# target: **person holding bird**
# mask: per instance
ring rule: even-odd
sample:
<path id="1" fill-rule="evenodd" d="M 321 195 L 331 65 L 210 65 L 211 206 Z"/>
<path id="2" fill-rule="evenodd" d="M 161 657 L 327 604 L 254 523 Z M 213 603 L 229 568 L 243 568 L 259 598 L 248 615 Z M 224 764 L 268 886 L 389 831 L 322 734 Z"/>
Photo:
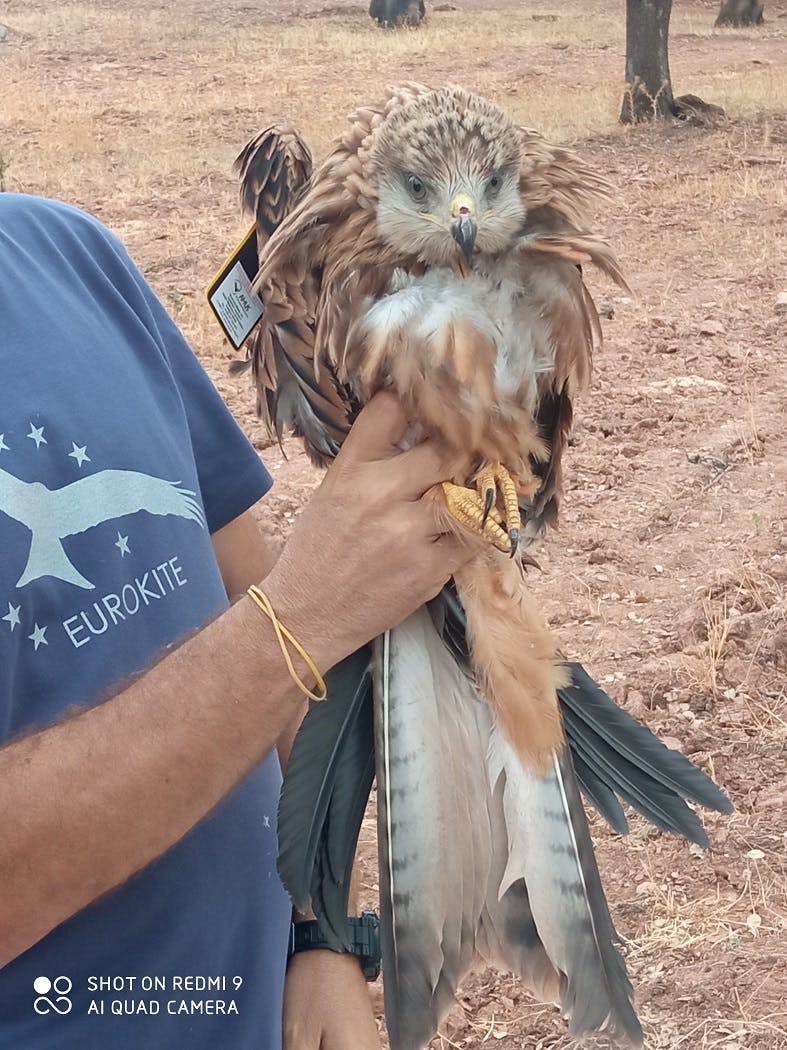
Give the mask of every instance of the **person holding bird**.
<path id="1" fill-rule="evenodd" d="M 432 1035 L 465 972 L 480 959 L 504 963 L 571 1016 L 572 1026 L 636 1043 L 641 1034 L 592 851 L 579 790 L 622 832 L 626 826 L 618 794 L 659 826 L 703 842 L 701 825 L 684 798 L 725 810 L 729 802 L 700 772 L 616 708 L 577 664 L 565 664 L 526 592 L 527 547 L 556 513 L 573 396 L 587 374 L 599 324 L 579 267 L 590 262 L 622 282 L 613 254 L 584 224 L 586 205 L 605 186 L 578 159 L 514 125 L 495 106 L 463 91 L 408 85 L 360 113 L 318 171 L 292 128 L 267 129 L 241 155 L 243 197 L 256 209 L 263 319 L 249 346 L 260 405 L 275 434 L 292 428 L 326 473 L 279 553 L 263 539 L 253 512 L 272 480 L 183 338 L 114 235 L 85 213 L 56 202 L 0 193 L 0 614 L 0 710 L 0 1046 L 38 1050 L 112 1046 L 117 1050 L 378 1050 L 380 1041 L 361 966 L 338 937 L 316 951 L 293 952 L 292 901 L 330 929 L 345 922 L 356 832 L 371 779 L 337 776 L 347 752 L 326 745 L 346 728 L 343 711 L 369 710 L 373 676 L 376 708 L 353 741 L 378 780 L 384 982 L 389 1033 L 396 1050 L 419 1050 Z M 333 913 L 321 907 L 315 856 L 342 857 Z M 313 820 L 308 771 L 332 789 L 327 812 L 335 819 L 305 836 L 300 820 Z M 214 980 L 212 996 L 174 996 L 186 974 Z M 278 799 L 291 752 L 294 794 Z M 160 982 L 142 998 L 133 992 L 139 976 Z M 122 1009 L 102 1008 L 109 988 L 122 994 Z"/>

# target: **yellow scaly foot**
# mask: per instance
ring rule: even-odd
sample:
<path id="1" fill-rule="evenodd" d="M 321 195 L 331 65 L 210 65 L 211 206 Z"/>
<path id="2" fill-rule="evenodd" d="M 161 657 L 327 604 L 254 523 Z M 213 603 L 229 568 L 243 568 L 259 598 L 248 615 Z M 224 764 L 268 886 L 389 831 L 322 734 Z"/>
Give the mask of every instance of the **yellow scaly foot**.
<path id="1" fill-rule="evenodd" d="M 478 473 L 475 480 L 476 488 L 483 499 L 485 515 L 497 507 L 499 493 L 501 498 L 503 519 L 508 533 L 510 555 L 514 556 L 519 544 L 521 525 L 517 486 L 508 471 L 501 463 L 485 465 Z"/>
<path id="2" fill-rule="evenodd" d="M 450 483 L 443 484 L 448 510 L 458 522 L 491 542 L 497 549 L 514 556 L 518 547 L 521 523 L 516 486 L 508 471 L 499 464 L 484 466 L 475 479 L 476 490 Z M 498 493 L 503 512 L 498 509 Z"/>

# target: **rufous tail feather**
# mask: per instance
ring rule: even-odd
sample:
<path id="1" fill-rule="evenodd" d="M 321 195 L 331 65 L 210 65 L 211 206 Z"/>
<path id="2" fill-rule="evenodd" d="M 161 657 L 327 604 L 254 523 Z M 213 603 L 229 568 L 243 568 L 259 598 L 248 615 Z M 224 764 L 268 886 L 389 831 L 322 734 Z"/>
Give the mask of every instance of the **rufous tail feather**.
<path id="1" fill-rule="evenodd" d="M 526 767 L 538 773 L 546 773 L 553 753 L 561 747 L 563 735 L 556 690 L 566 684 L 566 673 L 559 663 L 555 640 L 537 612 L 527 591 L 522 567 L 506 555 L 490 548 L 483 550 L 456 575 L 456 583 L 466 614 L 472 661 L 479 687 L 495 713 L 499 726 Z"/>

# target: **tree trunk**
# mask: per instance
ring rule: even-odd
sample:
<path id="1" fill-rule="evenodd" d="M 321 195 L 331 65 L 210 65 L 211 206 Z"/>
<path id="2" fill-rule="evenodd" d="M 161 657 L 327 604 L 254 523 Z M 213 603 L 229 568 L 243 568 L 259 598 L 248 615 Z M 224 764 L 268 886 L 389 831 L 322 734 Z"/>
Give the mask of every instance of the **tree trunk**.
<path id="1" fill-rule="evenodd" d="M 673 98 L 668 59 L 668 37 L 672 0 L 626 0 L 626 88 L 620 118 L 623 124 L 669 117 L 673 115 Z"/>
<path id="2" fill-rule="evenodd" d="M 424 0 L 371 0 L 368 14 L 384 28 L 416 27 L 423 20 L 425 13 Z"/>
<path id="3" fill-rule="evenodd" d="M 764 23 L 763 12 L 763 5 L 757 0 L 722 0 L 720 11 L 715 23 L 715 27 L 726 26 L 732 26 L 736 27 L 758 25 Z"/>

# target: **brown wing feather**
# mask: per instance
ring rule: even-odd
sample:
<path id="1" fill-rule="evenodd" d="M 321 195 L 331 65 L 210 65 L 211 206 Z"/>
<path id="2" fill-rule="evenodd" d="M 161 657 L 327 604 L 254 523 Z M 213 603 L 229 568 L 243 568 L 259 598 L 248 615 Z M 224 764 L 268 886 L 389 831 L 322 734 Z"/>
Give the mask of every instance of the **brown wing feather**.
<path id="1" fill-rule="evenodd" d="M 242 205 L 256 220 L 259 251 L 293 207 L 308 185 L 313 166 L 311 154 L 306 144 L 295 129 L 287 124 L 269 126 L 248 142 L 235 161 L 234 169 L 240 177 L 240 192 Z"/>
<path id="2" fill-rule="evenodd" d="M 520 193 L 528 209 L 529 219 L 528 225 L 531 229 L 543 223 L 555 228 L 561 223 L 577 231 L 587 229 L 590 210 L 600 202 L 611 199 L 614 195 L 612 184 L 571 150 L 549 144 L 536 132 L 526 128 L 519 128 L 523 159 L 520 171 Z"/>
<path id="3" fill-rule="evenodd" d="M 428 90 L 415 83 L 392 89 L 381 104 L 356 111 L 336 148 L 311 177 L 308 191 L 286 215 L 260 253 L 260 269 L 254 283 L 266 309 L 255 342 L 274 359 L 263 367 L 255 364 L 255 376 L 263 388 L 262 413 L 270 428 L 279 434 L 286 425 L 305 438 L 308 453 L 320 464 L 336 453 L 360 406 L 339 376 L 346 375 L 344 358 L 351 304 L 362 297 L 383 294 L 394 268 L 404 262 L 382 246 L 377 235 L 375 221 L 376 192 L 363 173 L 372 135 L 391 111 Z M 284 375 L 291 380 L 285 397 L 280 390 Z M 297 379 L 297 391 L 292 384 L 292 373 Z"/>
<path id="4" fill-rule="evenodd" d="M 523 158 L 520 174 L 520 192 L 528 214 L 520 247 L 524 277 L 534 289 L 552 333 L 555 350 L 555 372 L 544 380 L 536 416 L 539 432 L 548 451 L 545 459 L 533 459 L 532 466 L 542 485 L 535 497 L 522 503 L 529 534 L 534 535 L 546 524 L 555 524 L 562 491 L 562 456 L 568 439 L 573 415 L 572 397 L 589 381 L 594 349 L 601 345 L 601 328 L 596 308 L 582 277 L 582 266 L 593 264 L 620 287 L 629 290 L 614 254 L 608 244 L 589 232 L 591 208 L 613 197 L 613 185 L 570 150 L 548 144 L 537 132 L 520 127 Z"/>
<path id="5" fill-rule="evenodd" d="M 528 537 L 535 537 L 547 526 L 557 525 L 559 505 L 563 489 L 562 456 L 569 437 L 573 416 L 573 404 L 565 384 L 561 387 L 551 384 L 539 401 L 536 420 L 540 435 L 548 451 L 546 458 L 539 460 L 534 459 L 531 464 L 534 473 L 540 482 L 540 487 L 533 498 L 521 501 L 521 510 Z"/>
<path id="6" fill-rule="evenodd" d="M 268 428 L 281 441 L 285 428 L 304 438 L 313 460 L 322 465 L 336 454 L 355 410 L 342 393 L 337 379 L 327 370 L 322 385 L 315 383 L 313 371 L 313 325 L 307 317 L 289 318 L 274 326 L 266 314 L 247 343 L 247 361 L 233 367 L 236 372 L 251 366 L 257 390 L 257 407 Z M 258 253 L 262 259 L 270 239 L 307 191 L 312 175 L 312 160 L 309 148 L 290 125 L 274 125 L 261 132 L 250 141 L 238 157 L 235 166 L 240 176 L 242 205 L 256 218 Z M 305 305 L 309 295 L 308 286 L 296 290 L 298 303 Z"/>
<path id="7" fill-rule="evenodd" d="M 520 250 L 528 256 L 523 262 L 531 272 L 537 268 L 552 285 L 551 295 L 545 295 L 545 305 L 551 316 L 556 351 L 555 384 L 559 391 L 568 383 L 570 394 L 586 383 L 590 373 L 593 349 L 601 343 L 601 329 L 594 303 L 581 277 L 581 266 L 591 263 L 622 288 L 629 290 L 618 263 L 609 245 L 589 231 L 591 210 L 594 205 L 613 196 L 613 185 L 571 151 L 548 144 L 534 131 L 520 127 L 523 160 L 520 173 L 520 191 L 527 213 Z"/>

